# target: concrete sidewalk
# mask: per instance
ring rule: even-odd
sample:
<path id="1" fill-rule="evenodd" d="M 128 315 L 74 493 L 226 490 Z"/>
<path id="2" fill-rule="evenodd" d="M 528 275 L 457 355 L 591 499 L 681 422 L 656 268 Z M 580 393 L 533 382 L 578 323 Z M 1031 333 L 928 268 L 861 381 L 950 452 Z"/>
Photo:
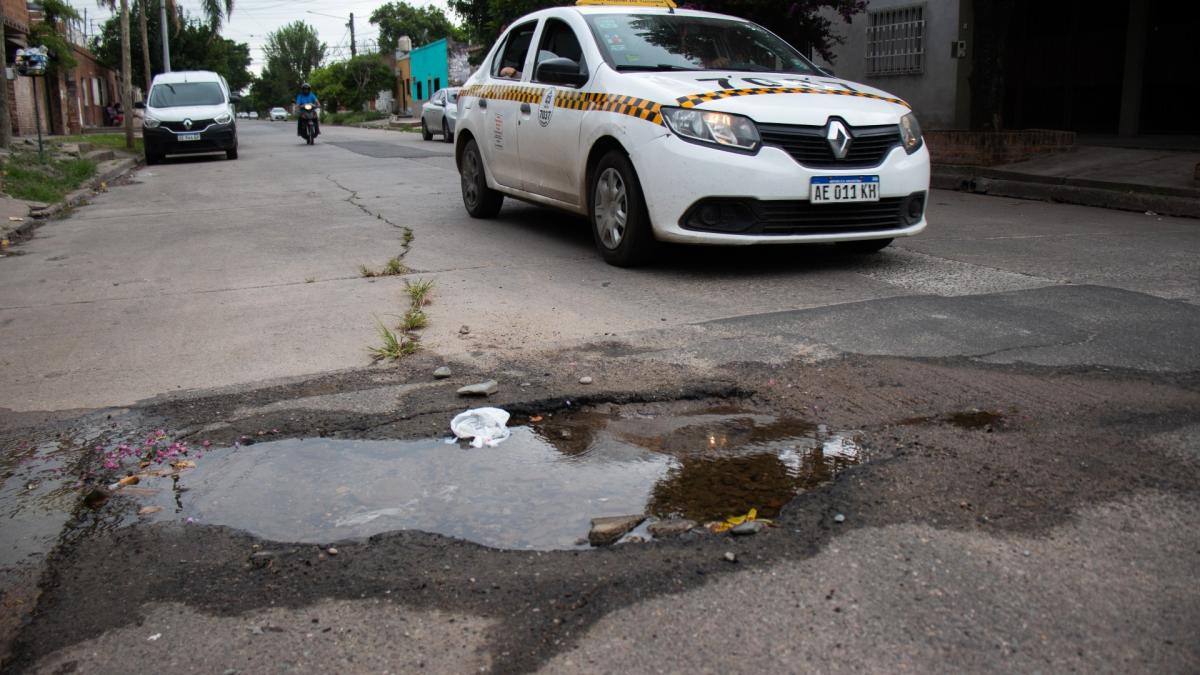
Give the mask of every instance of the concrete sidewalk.
<path id="1" fill-rule="evenodd" d="M 932 179 L 933 187 L 1012 197 L 1035 199 L 1200 218 L 1200 187 L 1196 180 L 1200 151 L 1090 145 L 1080 145 L 1067 152 L 994 167 L 934 165 Z"/>

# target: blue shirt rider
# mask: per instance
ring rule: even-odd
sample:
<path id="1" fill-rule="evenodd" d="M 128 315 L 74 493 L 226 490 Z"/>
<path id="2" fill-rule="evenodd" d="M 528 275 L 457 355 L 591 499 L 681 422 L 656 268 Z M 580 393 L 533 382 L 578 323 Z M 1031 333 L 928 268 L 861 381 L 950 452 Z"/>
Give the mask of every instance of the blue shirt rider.
<path id="1" fill-rule="evenodd" d="M 301 106 L 310 103 L 319 108 L 320 104 L 316 94 L 312 92 L 311 85 L 305 81 L 301 87 L 301 93 L 296 96 L 295 102 L 297 106 L 297 119 L 298 121 L 297 132 L 299 136 L 304 137 L 303 130 L 303 121 L 299 113 Z M 314 121 L 314 125 L 317 135 L 319 135 L 319 114 Z"/>

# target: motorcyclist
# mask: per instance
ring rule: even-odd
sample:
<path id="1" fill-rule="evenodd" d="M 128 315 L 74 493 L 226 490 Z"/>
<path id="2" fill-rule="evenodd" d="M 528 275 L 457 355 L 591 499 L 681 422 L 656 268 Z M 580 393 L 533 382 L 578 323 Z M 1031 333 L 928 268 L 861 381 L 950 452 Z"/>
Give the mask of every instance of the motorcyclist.
<path id="1" fill-rule="evenodd" d="M 311 86 L 308 82 L 304 82 L 301 86 L 301 92 L 296 97 L 295 102 L 297 106 L 297 133 L 299 137 L 304 137 L 303 129 L 304 121 L 299 113 L 303 105 L 310 103 L 319 108 L 320 104 L 316 94 L 312 92 Z M 319 125 L 319 114 L 314 119 L 314 126 L 317 136 L 320 132 Z"/>

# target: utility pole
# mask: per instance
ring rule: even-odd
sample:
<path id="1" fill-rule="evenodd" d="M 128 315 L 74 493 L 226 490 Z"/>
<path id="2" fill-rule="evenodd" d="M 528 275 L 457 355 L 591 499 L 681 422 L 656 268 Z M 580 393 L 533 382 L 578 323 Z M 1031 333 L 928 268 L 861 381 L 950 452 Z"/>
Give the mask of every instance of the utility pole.
<path id="1" fill-rule="evenodd" d="M 121 91 L 122 113 L 124 117 L 124 129 L 127 149 L 131 150 L 135 149 L 134 138 L 132 99 L 132 73 L 130 47 L 130 22 L 128 0 L 120 0 L 120 27 L 122 50 L 122 74 Z"/>
<path id="2" fill-rule="evenodd" d="M 166 2 L 165 0 L 160 0 L 160 7 L 163 60 L 163 72 L 171 72 L 169 52 L 169 37 Z"/>
<path id="3" fill-rule="evenodd" d="M 350 40 L 351 38 L 350 49 L 352 58 L 356 56 L 355 30 L 354 23 L 354 15 L 351 11 L 349 15 L 349 21 L 348 25 L 350 33 Z"/>

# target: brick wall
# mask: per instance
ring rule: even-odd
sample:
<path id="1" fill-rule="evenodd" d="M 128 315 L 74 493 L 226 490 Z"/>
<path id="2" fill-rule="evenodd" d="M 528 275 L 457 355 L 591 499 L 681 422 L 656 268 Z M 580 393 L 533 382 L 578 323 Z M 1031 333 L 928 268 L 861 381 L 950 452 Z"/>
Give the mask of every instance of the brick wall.
<path id="1" fill-rule="evenodd" d="M 75 48 L 75 57 L 78 65 L 69 75 L 74 84 L 68 96 L 71 100 L 69 107 L 73 108 L 70 124 L 76 134 L 79 127 L 99 127 L 104 125 L 104 107 L 111 100 L 115 99 L 117 90 L 115 74 L 109 69 L 97 63 L 91 53 L 80 48 Z"/>
<path id="2" fill-rule="evenodd" d="M 1068 131 L 1046 130 L 1031 130 L 992 132 L 948 131 L 927 130 L 923 134 L 934 164 L 988 166 L 1017 162 L 1043 154 L 1068 150 L 1074 145 L 1075 133 Z"/>

